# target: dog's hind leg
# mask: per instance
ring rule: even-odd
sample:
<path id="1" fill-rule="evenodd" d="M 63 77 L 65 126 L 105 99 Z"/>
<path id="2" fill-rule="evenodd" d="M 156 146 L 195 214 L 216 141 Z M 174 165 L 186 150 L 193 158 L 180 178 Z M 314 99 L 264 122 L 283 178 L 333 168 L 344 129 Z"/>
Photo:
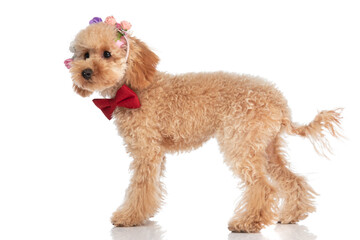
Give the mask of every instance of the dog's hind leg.
<path id="1" fill-rule="evenodd" d="M 144 223 L 144 221 L 155 215 L 161 205 L 163 197 L 164 191 L 162 183 L 160 181 L 160 177 L 163 176 L 163 172 L 165 167 L 165 158 L 159 147 L 151 147 L 147 146 L 141 147 L 141 149 L 129 149 L 134 159 L 131 165 L 131 170 L 134 172 L 129 186 L 127 190 L 124 202 L 117 211 L 114 212 L 111 221 L 116 226 L 124 226 L 126 227 L 140 225 Z"/>
<path id="2" fill-rule="evenodd" d="M 315 191 L 307 183 L 304 177 L 299 176 L 295 174 L 287 168 L 287 163 L 282 149 L 283 143 L 283 139 L 278 135 L 269 145 L 266 150 L 268 157 L 267 171 L 274 182 L 279 189 L 280 196 L 284 199 L 280 210 L 279 223 L 294 223 L 304 219 L 308 216 L 308 214 L 315 211 L 315 207 L 313 203 L 314 195 L 316 195 Z"/>
<path id="3" fill-rule="evenodd" d="M 223 133 L 218 134 L 219 145 L 225 157 L 225 161 L 230 167 L 236 176 L 238 176 L 243 180 L 244 194 L 242 199 L 236 208 L 235 213 L 229 224 L 229 230 L 236 232 L 259 232 L 265 226 L 274 223 L 276 219 L 276 211 L 277 203 L 276 198 L 277 194 L 275 189 L 271 184 L 268 179 L 265 165 L 266 161 L 266 148 L 280 128 L 280 123 L 274 122 L 267 124 L 255 119 L 251 122 L 247 121 L 249 124 L 245 131 L 233 126 L 225 127 Z"/>

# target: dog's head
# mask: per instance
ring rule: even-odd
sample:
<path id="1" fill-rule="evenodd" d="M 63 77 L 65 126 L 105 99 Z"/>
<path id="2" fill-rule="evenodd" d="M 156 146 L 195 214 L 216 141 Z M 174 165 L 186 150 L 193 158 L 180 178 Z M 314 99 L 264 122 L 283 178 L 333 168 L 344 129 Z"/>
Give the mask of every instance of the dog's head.
<path id="1" fill-rule="evenodd" d="M 124 31 L 120 32 L 120 24 L 105 22 L 100 21 L 89 25 L 88 27 L 78 33 L 75 39 L 71 44 L 70 49 L 74 54 L 69 66 L 72 75 L 73 85 L 75 92 L 84 97 L 89 96 L 95 91 L 105 94 L 113 89 L 118 88 L 125 83 L 135 90 L 140 90 L 146 88 L 152 81 L 156 71 L 156 66 L 159 60 L 157 56 L 142 42 Z"/>

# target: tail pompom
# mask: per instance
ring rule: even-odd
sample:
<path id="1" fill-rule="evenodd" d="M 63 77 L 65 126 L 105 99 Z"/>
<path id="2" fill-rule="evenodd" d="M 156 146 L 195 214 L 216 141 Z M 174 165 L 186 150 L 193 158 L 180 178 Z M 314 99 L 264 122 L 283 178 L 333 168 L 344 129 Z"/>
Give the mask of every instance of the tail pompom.
<path id="1" fill-rule="evenodd" d="M 325 138 L 324 130 L 326 130 L 333 136 L 337 138 L 343 137 L 344 136 L 340 133 L 341 129 L 340 122 L 342 118 L 341 115 L 343 108 L 338 108 L 338 109 L 327 111 L 322 111 L 317 114 L 314 120 L 307 125 L 300 125 L 295 123 L 289 122 L 285 123 L 286 127 L 286 132 L 292 135 L 298 135 L 309 138 L 309 139 L 314 147 L 315 151 L 320 155 L 327 157 L 326 152 L 332 153 L 331 147 L 328 140 Z"/>

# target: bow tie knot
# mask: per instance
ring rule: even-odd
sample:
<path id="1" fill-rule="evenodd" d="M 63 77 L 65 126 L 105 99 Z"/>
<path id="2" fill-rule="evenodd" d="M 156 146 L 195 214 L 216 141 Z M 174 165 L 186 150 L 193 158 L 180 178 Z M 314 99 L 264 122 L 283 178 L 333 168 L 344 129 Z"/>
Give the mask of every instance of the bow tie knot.
<path id="1" fill-rule="evenodd" d="M 111 99 L 93 99 L 94 104 L 100 109 L 109 120 L 111 120 L 112 116 L 113 113 L 117 106 L 118 107 L 122 107 L 134 109 L 135 108 L 140 108 L 140 102 L 136 93 L 131 90 L 128 86 L 124 85 L 117 91 L 115 98 Z"/>

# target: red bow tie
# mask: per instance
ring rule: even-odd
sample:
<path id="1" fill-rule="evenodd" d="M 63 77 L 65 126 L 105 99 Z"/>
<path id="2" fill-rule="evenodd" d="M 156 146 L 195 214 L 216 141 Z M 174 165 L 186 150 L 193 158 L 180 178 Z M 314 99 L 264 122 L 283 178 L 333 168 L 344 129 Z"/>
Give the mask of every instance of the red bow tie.
<path id="1" fill-rule="evenodd" d="M 109 120 L 111 120 L 113 111 L 114 111 L 116 107 L 134 108 L 138 108 L 141 106 L 139 100 L 137 96 L 128 86 L 124 85 L 117 91 L 115 98 L 111 99 L 93 99 L 94 104 L 100 109 Z"/>

